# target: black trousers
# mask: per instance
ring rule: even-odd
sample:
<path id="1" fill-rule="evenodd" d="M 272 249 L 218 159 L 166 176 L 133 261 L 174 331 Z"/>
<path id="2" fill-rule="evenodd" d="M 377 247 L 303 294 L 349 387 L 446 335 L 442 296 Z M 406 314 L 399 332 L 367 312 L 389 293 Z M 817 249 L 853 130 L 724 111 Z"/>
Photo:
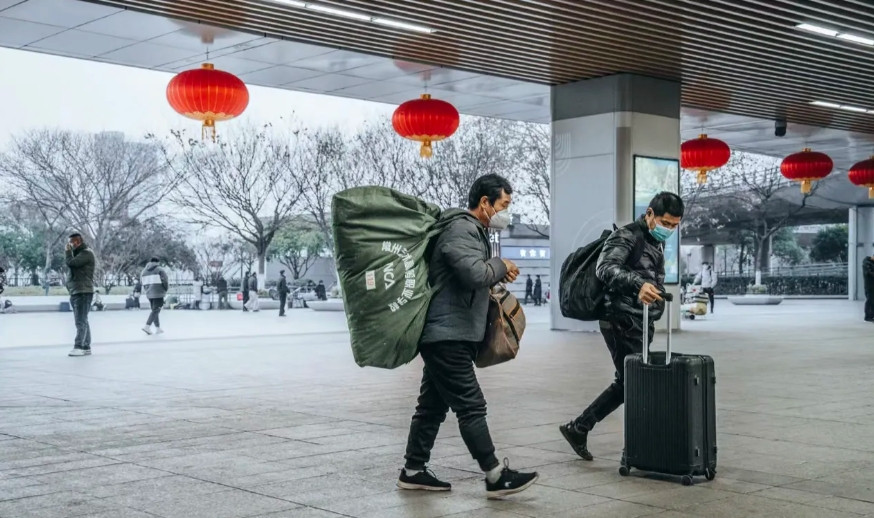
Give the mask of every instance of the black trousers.
<path id="1" fill-rule="evenodd" d="M 581 431 L 591 431 L 595 425 L 609 415 L 624 403 L 624 360 L 627 355 L 642 352 L 643 333 L 641 323 L 634 321 L 631 316 L 625 315 L 612 320 L 600 322 L 600 330 L 611 356 L 615 369 L 615 377 L 613 383 L 604 390 L 574 422 L 575 426 Z M 649 333 L 650 343 L 654 332 L 654 325 L 650 325 Z"/>
<path id="2" fill-rule="evenodd" d="M 163 306 L 164 300 L 163 298 L 149 298 L 151 312 L 150 313 L 146 323 L 146 326 L 153 324 L 157 327 L 160 327 L 159 314 Z"/>
<path id="3" fill-rule="evenodd" d="M 710 306 L 710 310 L 712 314 L 714 307 L 714 288 L 703 288 L 703 292 L 708 295 Z"/>
<path id="4" fill-rule="evenodd" d="M 79 349 L 90 349 L 91 341 L 90 325 L 88 319 L 88 315 L 91 308 L 93 297 L 93 293 L 78 294 L 71 295 L 70 299 L 70 303 L 74 318 L 76 330 L 76 334 L 74 342 L 74 348 Z"/>
<path id="5" fill-rule="evenodd" d="M 284 316 L 287 303 L 287 293 L 280 293 L 279 296 L 279 301 L 280 305 L 279 310 L 279 314 L 280 316 Z"/>
<path id="6" fill-rule="evenodd" d="M 420 348 L 420 353 L 425 363 L 417 407 L 412 419 L 405 457 L 407 470 L 423 470 L 428 461 L 441 424 L 445 419 L 450 407 L 456 415 L 462 437 L 468 449 L 483 471 L 491 470 L 499 465 L 486 420 L 486 402 L 475 374 L 473 362 L 476 356 L 478 344 L 474 342 L 443 342 L 431 344 L 423 344 Z"/>
<path id="7" fill-rule="evenodd" d="M 228 292 L 226 291 L 222 291 L 224 292 L 219 292 L 219 296 L 218 309 L 223 310 L 229 308 L 228 297 Z"/>

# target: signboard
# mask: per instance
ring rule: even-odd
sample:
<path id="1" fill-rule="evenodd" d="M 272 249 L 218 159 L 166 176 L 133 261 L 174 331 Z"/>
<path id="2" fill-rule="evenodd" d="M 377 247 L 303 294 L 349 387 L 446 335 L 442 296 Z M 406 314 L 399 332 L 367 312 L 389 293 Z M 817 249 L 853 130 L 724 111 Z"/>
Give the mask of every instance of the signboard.
<path id="1" fill-rule="evenodd" d="M 550 248 L 542 246 L 503 246 L 501 249 L 502 257 L 515 261 L 520 260 L 548 260 L 550 257 Z"/>
<path id="2" fill-rule="evenodd" d="M 653 197 L 660 192 L 666 191 L 679 194 L 680 180 L 679 161 L 675 159 L 668 159 L 640 156 L 634 155 L 634 218 L 644 215 Z M 665 284 L 679 284 L 679 246 L 680 238 L 678 230 L 665 243 Z"/>

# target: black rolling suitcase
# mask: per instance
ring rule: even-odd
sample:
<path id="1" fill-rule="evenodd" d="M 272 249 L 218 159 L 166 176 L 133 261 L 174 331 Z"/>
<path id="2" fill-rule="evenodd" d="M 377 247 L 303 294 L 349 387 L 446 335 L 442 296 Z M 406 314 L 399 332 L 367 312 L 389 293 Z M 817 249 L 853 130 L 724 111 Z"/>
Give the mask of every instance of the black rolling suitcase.
<path id="1" fill-rule="evenodd" d="M 682 476 L 683 485 L 692 485 L 694 476 L 705 476 L 709 481 L 715 477 L 717 460 L 715 403 L 715 372 L 713 358 L 702 355 L 671 354 L 671 334 L 669 325 L 666 353 L 648 353 L 648 325 L 643 325 L 643 354 L 628 355 L 625 360 L 625 452 L 619 474 L 626 476 L 631 468 L 647 471 Z M 672 300 L 665 296 L 667 317 L 671 317 Z M 644 305 L 644 322 L 648 322 L 648 306 Z"/>

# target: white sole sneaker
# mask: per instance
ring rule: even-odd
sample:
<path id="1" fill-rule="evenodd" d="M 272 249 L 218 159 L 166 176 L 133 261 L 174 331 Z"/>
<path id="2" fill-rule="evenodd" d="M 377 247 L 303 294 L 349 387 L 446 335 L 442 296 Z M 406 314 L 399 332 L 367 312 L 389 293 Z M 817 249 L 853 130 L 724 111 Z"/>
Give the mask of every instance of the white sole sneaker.
<path id="1" fill-rule="evenodd" d="M 148 326 L 142 328 L 142 331 L 148 335 L 152 335 L 152 332 L 150 327 Z"/>
<path id="2" fill-rule="evenodd" d="M 397 483 L 397 487 L 404 490 L 414 490 L 437 491 L 450 491 L 452 487 L 441 487 L 429 486 L 418 484 L 403 482 L 399 480 Z"/>
<path id="3" fill-rule="evenodd" d="M 162 334 L 164 333 L 163 329 L 159 328 L 156 328 L 155 333 L 156 334 Z"/>
<path id="4" fill-rule="evenodd" d="M 539 478 L 539 474 L 527 483 L 522 486 L 517 487 L 517 488 L 501 490 L 491 491 L 487 491 L 487 499 L 499 499 L 511 495 L 519 493 L 529 488 L 536 483 Z"/>

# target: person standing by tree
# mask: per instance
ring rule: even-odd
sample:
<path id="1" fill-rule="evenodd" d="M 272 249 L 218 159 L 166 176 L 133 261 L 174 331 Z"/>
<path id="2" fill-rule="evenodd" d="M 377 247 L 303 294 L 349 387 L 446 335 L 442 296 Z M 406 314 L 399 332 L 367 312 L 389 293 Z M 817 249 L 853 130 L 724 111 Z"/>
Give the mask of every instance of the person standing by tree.
<path id="1" fill-rule="evenodd" d="M 249 292 L 249 281 L 251 273 L 247 271 L 241 280 L 241 285 L 240 289 L 242 296 L 242 300 L 243 304 L 242 311 L 244 312 L 248 312 Z"/>
<path id="2" fill-rule="evenodd" d="M 327 294 L 325 285 L 323 280 L 320 280 L 318 284 L 314 289 L 314 290 L 319 301 L 327 301 Z"/>
<path id="3" fill-rule="evenodd" d="M 65 250 L 65 263 L 69 270 L 69 278 L 66 286 L 70 295 L 70 305 L 73 313 L 76 331 L 73 350 L 67 356 L 75 357 L 91 355 L 91 335 L 88 317 L 94 294 L 94 276 L 96 265 L 95 255 L 84 241 L 81 234 L 77 232 L 70 234 Z"/>
<path id="4" fill-rule="evenodd" d="M 216 289 L 219 297 L 218 308 L 221 310 L 229 308 L 228 301 L 228 282 L 220 273 L 216 282 Z"/>
<path id="5" fill-rule="evenodd" d="M 260 310 L 258 290 L 258 283 L 257 274 L 253 272 L 250 277 L 248 283 L 249 296 L 249 300 L 247 306 L 251 311 L 256 312 Z"/>
<path id="6" fill-rule="evenodd" d="M 715 287 L 717 283 L 717 274 L 712 270 L 712 266 L 707 262 L 702 262 L 702 271 L 698 273 L 693 282 L 693 284 L 700 284 L 704 293 L 708 295 L 710 306 L 710 313 L 712 314 L 714 310 Z"/>
<path id="7" fill-rule="evenodd" d="M 201 305 L 203 294 L 203 282 L 197 274 L 193 280 L 191 288 L 193 297 L 192 302 L 191 309 L 198 310 L 202 309 Z"/>
<path id="8" fill-rule="evenodd" d="M 285 274 L 285 270 L 280 270 L 280 278 L 277 290 L 278 292 L 280 305 L 279 310 L 279 316 L 286 316 L 285 313 L 287 297 L 289 291 L 287 281 Z"/>
<path id="9" fill-rule="evenodd" d="M 533 281 L 530 274 L 527 277 L 525 288 L 525 297 L 524 302 L 527 306 L 529 298 L 533 298 Z"/>
<path id="10" fill-rule="evenodd" d="M 542 294 L 543 296 L 542 287 L 542 283 L 540 275 L 536 275 L 536 279 L 534 283 L 533 292 L 534 301 L 536 306 L 540 306 L 542 303 Z"/>
<path id="11" fill-rule="evenodd" d="M 159 266 L 159 261 L 157 257 L 152 257 L 144 269 L 141 275 L 142 283 L 146 290 L 146 295 L 150 303 L 150 312 L 146 324 L 142 329 L 148 335 L 152 334 L 151 327 L 153 323 L 155 327 L 155 334 L 162 334 L 164 330 L 160 327 L 159 314 L 164 304 L 164 300 L 169 288 L 169 282 L 167 274 L 163 267 Z"/>
<path id="12" fill-rule="evenodd" d="M 874 256 L 864 258 L 863 263 L 863 274 L 866 297 L 865 312 L 865 321 L 874 323 Z"/>

